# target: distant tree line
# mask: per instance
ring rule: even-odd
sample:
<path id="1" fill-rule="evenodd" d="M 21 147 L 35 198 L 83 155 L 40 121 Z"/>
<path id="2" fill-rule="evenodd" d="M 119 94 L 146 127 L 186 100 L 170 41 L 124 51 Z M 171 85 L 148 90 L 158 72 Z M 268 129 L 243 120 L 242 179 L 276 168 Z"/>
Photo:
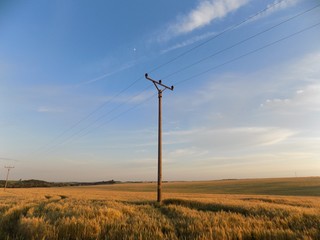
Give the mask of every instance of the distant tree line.
<path id="1" fill-rule="evenodd" d="M 83 186 L 98 185 L 102 185 L 120 183 L 119 181 L 109 180 L 109 181 L 89 182 L 49 182 L 41 180 L 29 179 L 31 180 L 28 180 L 8 181 L 7 188 L 24 188 L 43 187 L 56 187 L 75 186 Z M 5 183 L 5 181 L 4 180 L 0 180 L 0 187 L 4 187 Z"/>

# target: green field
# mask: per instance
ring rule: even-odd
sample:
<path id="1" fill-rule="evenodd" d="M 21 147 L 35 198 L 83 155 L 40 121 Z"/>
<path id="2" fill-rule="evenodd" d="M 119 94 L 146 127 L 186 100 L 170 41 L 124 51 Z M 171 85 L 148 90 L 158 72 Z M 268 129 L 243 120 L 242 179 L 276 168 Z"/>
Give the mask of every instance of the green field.
<path id="1" fill-rule="evenodd" d="M 0 192 L 0 239 L 114 239 L 204 239 L 320 239 L 320 201 L 319 194 L 320 178 L 285 178 L 283 179 L 260 179 L 190 182 L 177 182 L 165 183 L 163 196 L 164 200 L 160 205 L 156 203 L 156 183 L 133 183 L 97 186 L 9 189 Z"/>
<path id="2" fill-rule="evenodd" d="M 298 196 L 320 196 L 320 177 L 311 177 L 307 178 L 289 178 L 267 179 L 253 179 L 231 180 L 202 181 L 190 182 L 173 182 L 163 183 L 163 191 L 169 193 L 199 193 L 222 194 L 248 194 L 271 195 Z M 108 189 L 116 191 L 147 192 L 154 192 L 156 188 L 156 183 L 132 183 L 130 184 L 120 184 L 100 186 L 93 186 L 97 189 Z"/>

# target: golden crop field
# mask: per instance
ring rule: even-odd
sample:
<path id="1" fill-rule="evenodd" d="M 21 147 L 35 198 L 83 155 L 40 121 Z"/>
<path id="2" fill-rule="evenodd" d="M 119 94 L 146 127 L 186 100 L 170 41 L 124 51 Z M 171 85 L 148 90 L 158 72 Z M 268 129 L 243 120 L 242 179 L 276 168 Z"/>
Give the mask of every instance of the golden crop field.
<path id="1" fill-rule="evenodd" d="M 239 194 L 223 194 L 211 193 L 214 185 L 222 185 L 221 181 L 213 181 L 211 182 L 185 182 L 164 184 L 164 202 L 160 205 L 155 202 L 156 196 L 154 183 L 121 184 L 100 186 L 49 188 L 10 189 L 0 191 L 0 239 L 171 239 L 320 239 L 320 202 L 318 196 L 300 196 L 258 195 L 253 193 Z M 237 191 L 242 187 L 257 183 L 263 184 L 282 182 L 288 189 L 288 185 L 293 186 L 293 180 L 287 179 L 278 180 L 255 180 L 239 181 Z M 309 182 L 305 179 L 295 180 L 297 185 L 302 181 L 307 189 L 310 184 L 314 190 L 319 188 L 319 177 Z M 224 183 L 230 184 L 229 180 Z"/>

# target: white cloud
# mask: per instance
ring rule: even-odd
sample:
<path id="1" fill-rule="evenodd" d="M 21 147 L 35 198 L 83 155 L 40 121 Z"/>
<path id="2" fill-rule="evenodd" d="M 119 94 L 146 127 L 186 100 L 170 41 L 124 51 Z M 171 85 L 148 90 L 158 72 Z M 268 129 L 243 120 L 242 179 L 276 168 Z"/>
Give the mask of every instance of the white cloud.
<path id="1" fill-rule="evenodd" d="M 168 34 L 167 38 L 178 35 L 191 32 L 195 30 L 203 27 L 211 23 L 212 21 L 223 18 L 232 12 L 243 6 L 249 2 L 249 0 L 201 0 L 194 10 L 184 16 L 180 17 L 176 22 L 170 25 L 168 30 Z"/>
<path id="2" fill-rule="evenodd" d="M 239 117 L 233 120 L 238 121 L 240 117 L 249 121 L 244 113 L 257 114 L 260 106 L 262 110 L 275 110 L 294 113 L 302 115 L 307 112 L 320 110 L 320 86 L 319 82 L 320 76 L 320 71 L 319 67 L 320 55 L 319 51 L 291 61 L 285 64 L 273 66 L 272 68 L 245 75 L 233 73 L 229 73 L 209 79 L 208 84 L 197 90 L 196 96 L 191 96 L 188 100 L 189 95 L 177 100 L 178 104 L 183 104 L 188 101 L 193 108 L 193 111 L 202 112 L 204 107 L 206 112 L 205 116 L 209 115 L 219 117 L 223 120 L 226 120 L 222 118 L 235 117 L 235 113 Z M 176 107 L 181 112 L 182 107 L 178 105 Z M 270 118 L 275 114 L 269 113 Z"/>
<path id="3" fill-rule="evenodd" d="M 311 85 L 307 85 L 304 89 L 300 89 L 296 91 L 292 98 L 288 99 L 289 98 L 282 99 L 278 98 L 272 99 L 268 99 L 260 106 L 269 109 L 277 110 L 281 110 L 286 112 L 290 111 L 291 112 L 295 112 L 299 109 L 304 111 L 320 111 L 320 84 L 312 84 Z"/>
<path id="4" fill-rule="evenodd" d="M 288 105 L 290 103 L 290 99 L 282 99 L 276 98 L 274 99 L 268 99 L 264 102 L 266 103 L 261 104 L 261 107 L 276 105 L 275 106 L 283 105 L 281 106 Z"/>
<path id="5" fill-rule="evenodd" d="M 290 113 L 295 114 L 300 113 L 301 115 L 309 112 L 320 111 L 320 86 L 319 82 L 320 76 L 320 70 L 318 64 L 320 60 L 320 53 L 316 52 L 305 56 L 300 60 L 290 64 L 282 68 L 282 72 L 274 76 L 274 81 L 270 81 L 270 87 L 272 83 L 277 87 L 273 89 L 271 88 L 264 90 L 270 92 L 270 95 L 275 97 L 266 99 L 261 105 L 264 109 L 277 111 L 277 113 L 283 112 L 284 113 Z M 282 86 L 276 85 L 278 82 L 282 82 Z M 284 97 L 278 97 L 283 95 L 286 93 Z"/>

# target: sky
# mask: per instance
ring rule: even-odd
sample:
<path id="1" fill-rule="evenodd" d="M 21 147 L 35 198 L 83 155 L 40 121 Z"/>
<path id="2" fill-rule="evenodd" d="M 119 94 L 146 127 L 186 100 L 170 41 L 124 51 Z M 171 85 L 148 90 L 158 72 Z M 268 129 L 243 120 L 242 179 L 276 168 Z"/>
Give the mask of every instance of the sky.
<path id="1" fill-rule="evenodd" d="M 158 104 L 157 91 L 151 82 L 144 78 L 145 73 L 169 86 L 174 85 L 174 91 L 167 90 L 163 92 L 163 181 L 318 176 L 320 172 L 320 4 L 318 0 L 206 0 L 160 1 L 140 0 L 134 1 L 114 0 L 108 1 L 62 0 L 44 1 L 40 0 L 18 1 L 1 0 L 0 8 L 0 180 L 6 177 L 6 166 L 15 166 L 10 172 L 10 179 L 40 179 L 50 181 L 99 181 L 112 179 L 122 181 L 155 181 L 157 177 L 157 156 Z"/>

